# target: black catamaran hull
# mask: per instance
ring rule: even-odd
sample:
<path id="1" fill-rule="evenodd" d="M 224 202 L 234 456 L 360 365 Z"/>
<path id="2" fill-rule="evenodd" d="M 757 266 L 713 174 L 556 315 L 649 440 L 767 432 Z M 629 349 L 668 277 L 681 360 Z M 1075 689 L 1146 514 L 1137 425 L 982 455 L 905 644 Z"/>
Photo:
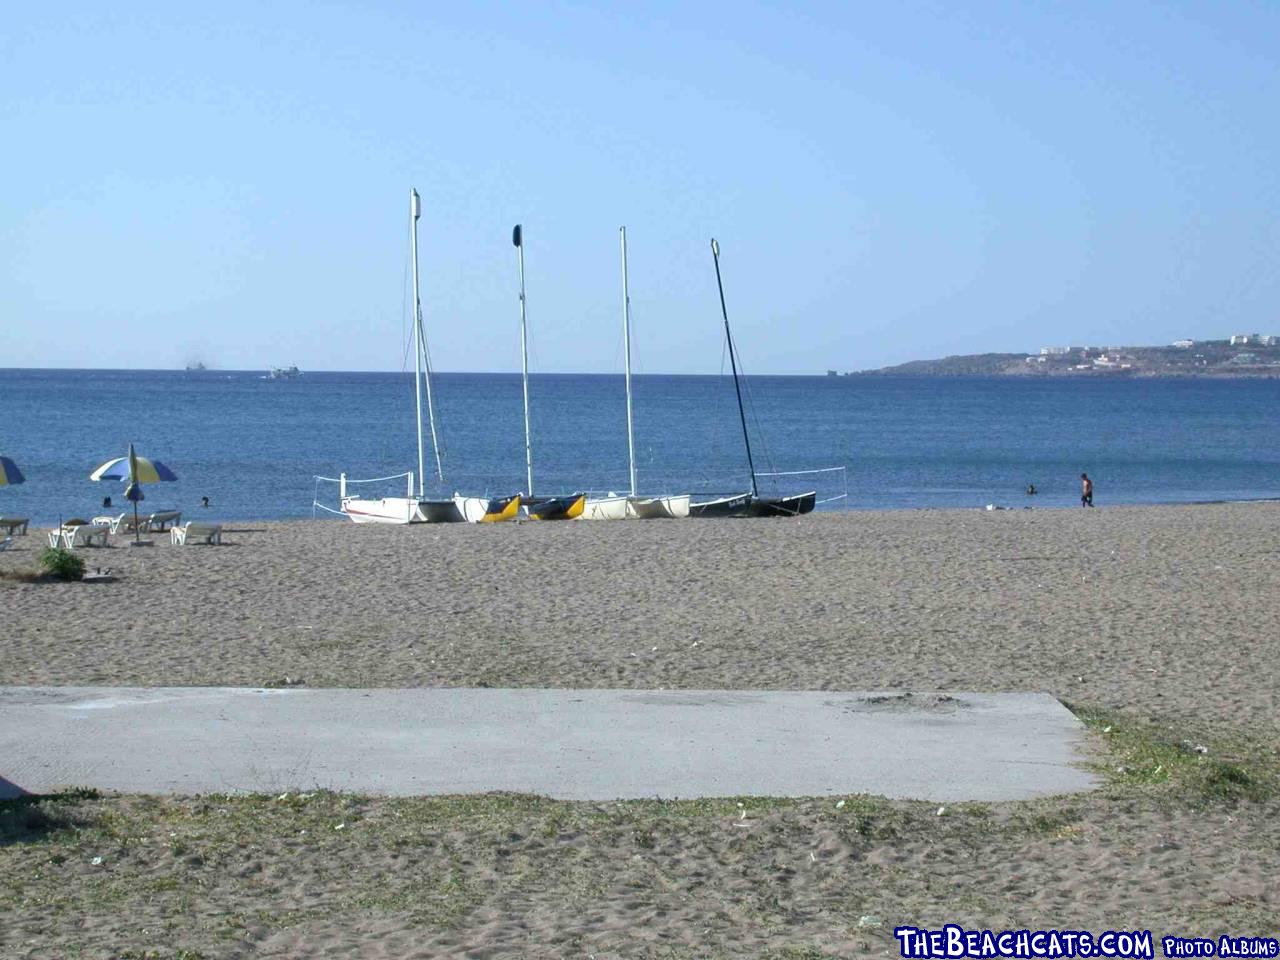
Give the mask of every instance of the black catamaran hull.
<path id="1" fill-rule="evenodd" d="M 690 518 L 717 518 L 749 516 L 748 512 L 752 499 L 752 495 L 748 493 L 709 501 L 690 502 L 689 513 Z"/>
<path id="2" fill-rule="evenodd" d="M 575 519 L 583 513 L 586 497 L 584 493 L 565 496 L 526 498 L 523 502 L 530 520 L 566 520 Z"/>
<path id="3" fill-rule="evenodd" d="M 756 517 L 790 517 L 808 513 L 814 510 L 816 503 L 816 490 L 797 495 L 777 497 L 753 497 L 749 506 L 747 516 Z"/>
<path id="4" fill-rule="evenodd" d="M 807 492 L 799 495 L 776 497 L 764 497 L 746 494 L 690 504 L 689 516 L 701 518 L 752 517 L 791 517 L 811 512 L 816 504 L 816 492 Z"/>

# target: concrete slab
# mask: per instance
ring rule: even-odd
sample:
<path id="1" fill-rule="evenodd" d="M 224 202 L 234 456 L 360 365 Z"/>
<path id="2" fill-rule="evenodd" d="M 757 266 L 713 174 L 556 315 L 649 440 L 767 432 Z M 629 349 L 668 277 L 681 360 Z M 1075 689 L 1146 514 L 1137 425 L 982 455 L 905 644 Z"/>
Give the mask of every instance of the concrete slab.
<path id="1" fill-rule="evenodd" d="M 0 793 L 43 793 L 70 786 L 153 794 L 264 792 L 321 788 L 382 795 L 467 794 L 502 790 L 576 800 L 729 796 L 806 796 L 863 793 L 938 801 L 1005 800 L 1088 790 L 1095 780 L 1079 766 L 1084 726 L 1048 694 L 479 689 L 0 688 Z"/>

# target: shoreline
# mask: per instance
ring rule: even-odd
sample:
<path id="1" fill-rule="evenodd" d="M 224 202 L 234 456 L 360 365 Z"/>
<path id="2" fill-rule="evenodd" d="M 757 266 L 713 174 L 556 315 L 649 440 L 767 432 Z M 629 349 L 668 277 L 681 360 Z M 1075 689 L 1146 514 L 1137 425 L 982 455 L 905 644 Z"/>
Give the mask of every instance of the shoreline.
<path id="1" fill-rule="evenodd" d="M 181 510 L 183 519 L 222 524 L 224 528 L 248 524 L 291 524 L 334 523 L 354 526 L 346 516 L 335 513 L 264 518 L 260 517 L 223 517 L 214 507 L 207 510 L 197 507 L 189 511 Z M 895 514 L 965 514 L 973 512 L 989 512 L 986 504 L 967 506 L 878 506 L 861 504 L 856 506 L 813 510 L 808 516 L 821 518 L 852 514 L 890 515 Z M 1095 510 L 1153 509 L 1219 505 L 1280 503 L 1280 495 L 1157 501 L 1105 501 L 1094 506 Z M 1079 504 L 1071 501 L 1046 505 L 1013 501 L 1016 505 L 1009 505 L 996 501 L 990 501 L 998 512 L 1058 512 L 1082 509 Z M 55 528 L 58 522 L 31 515 L 29 536 Z M 464 523 L 450 524 L 416 524 L 399 526 L 466 527 L 471 525 Z M 661 522 L 722 522 L 725 518 L 700 519 L 687 518 L 681 521 L 656 521 Z M 772 518 L 727 518 L 730 522 L 766 522 Z M 611 524 L 654 521 L 582 521 L 595 526 L 607 522 Z M 86 518 L 104 511 L 100 506 L 80 514 Z M 0 511 L 0 518 L 20 515 L 17 510 Z M 520 519 L 514 525 L 522 525 L 530 521 Z"/>

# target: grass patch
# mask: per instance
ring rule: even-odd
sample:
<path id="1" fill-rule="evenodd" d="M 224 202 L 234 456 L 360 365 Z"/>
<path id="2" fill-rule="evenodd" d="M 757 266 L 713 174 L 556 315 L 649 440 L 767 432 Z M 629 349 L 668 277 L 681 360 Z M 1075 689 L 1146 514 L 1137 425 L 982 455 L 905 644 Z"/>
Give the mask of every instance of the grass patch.
<path id="1" fill-rule="evenodd" d="M 7 800 L 0 800 L 0 847 L 12 844 L 29 844 L 56 839 L 59 835 L 73 831 L 84 822 L 84 813 L 80 808 L 84 801 L 95 800 L 100 796 L 97 791 L 87 788 L 74 788 L 57 794 L 24 796 Z"/>
<path id="2" fill-rule="evenodd" d="M 1093 732 L 1103 738 L 1109 756 L 1093 765 L 1111 786 L 1141 791 L 1169 792 L 1199 804 L 1258 802 L 1276 797 L 1280 774 L 1275 757 L 1259 745 L 1240 740 L 1226 741 L 1221 738 L 1188 738 L 1185 730 L 1176 731 L 1097 707 L 1067 704 L 1068 708 Z"/>
<path id="3" fill-rule="evenodd" d="M 0 572 L 0 581 L 4 581 L 24 583 L 30 583 L 51 582 L 54 578 L 48 575 L 34 572 L 5 570 Z"/>

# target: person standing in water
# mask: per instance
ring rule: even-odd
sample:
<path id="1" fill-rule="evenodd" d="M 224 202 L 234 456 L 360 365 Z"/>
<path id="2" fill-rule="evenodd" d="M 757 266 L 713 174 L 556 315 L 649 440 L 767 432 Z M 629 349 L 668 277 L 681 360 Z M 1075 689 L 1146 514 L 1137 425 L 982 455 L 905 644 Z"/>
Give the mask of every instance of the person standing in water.
<path id="1" fill-rule="evenodd" d="M 1093 483 L 1086 473 L 1081 473 L 1081 501 L 1082 507 L 1093 507 Z"/>

